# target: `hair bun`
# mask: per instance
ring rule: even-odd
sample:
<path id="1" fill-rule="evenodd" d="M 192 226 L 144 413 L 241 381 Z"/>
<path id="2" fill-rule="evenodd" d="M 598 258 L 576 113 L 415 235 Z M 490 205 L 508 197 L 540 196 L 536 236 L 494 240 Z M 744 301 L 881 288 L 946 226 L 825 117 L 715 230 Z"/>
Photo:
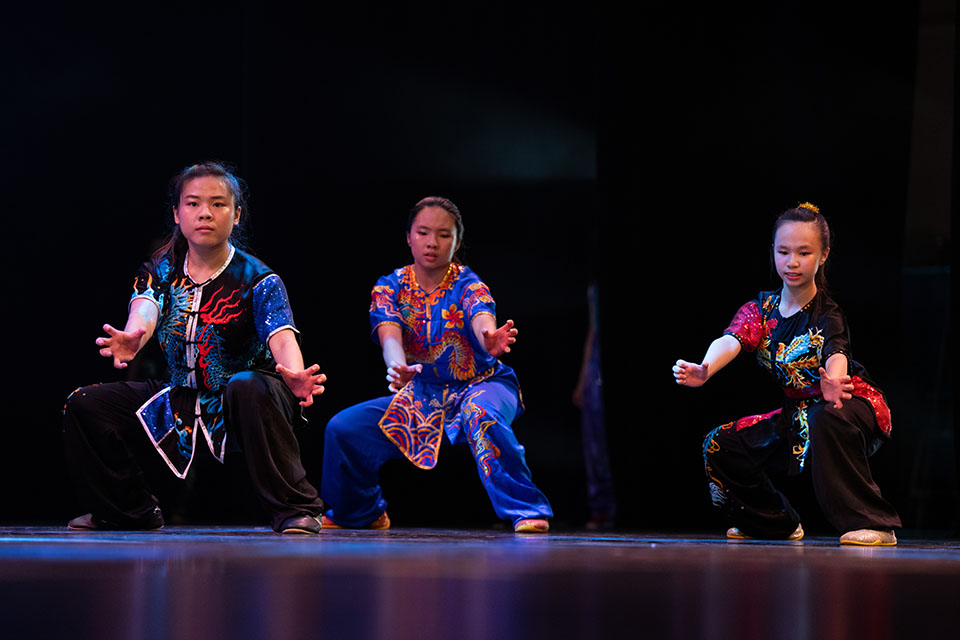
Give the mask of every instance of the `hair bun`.
<path id="1" fill-rule="evenodd" d="M 814 212 L 818 214 L 820 213 L 819 207 L 809 202 L 802 202 L 797 205 L 798 208 L 804 208 Z"/>

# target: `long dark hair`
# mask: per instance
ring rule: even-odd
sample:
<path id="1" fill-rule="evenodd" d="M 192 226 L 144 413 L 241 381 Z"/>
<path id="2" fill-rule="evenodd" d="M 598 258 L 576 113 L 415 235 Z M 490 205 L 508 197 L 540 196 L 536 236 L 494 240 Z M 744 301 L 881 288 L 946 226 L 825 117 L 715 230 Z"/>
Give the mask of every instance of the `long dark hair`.
<path id="1" fill-rule="evenodd" d="M 774 257 L 774 245 L 777 232 L 782 225 L 788 222 L 811 222 L 815 224 L 819 233 L 821 242 L 821 251 L 826 251 L 832 248 L 832 235 L 829 225 L 817 206 L 807 202 L 803 202 L 792 208 L 785 211 L 779 215 L 774 224 L 771 245 L 771 262 L 774 272 L 776 272 Z M 826 270 L 829 260 L 829 256 L 818 268 L 814 280 L 818 289 L 827 290 Z"/>
<path id="2" fill-rule="evenodd" d="M 178 207 L 183 188 L 191 180 L 204 177 L 215 177 L 220 179 L 231 193 L 235 209 L 242 209 L 241 222 L 234 228 L 230 238 L 232 244 L 243 247 L 246 243 L 244 222 L 249 214 L 247 206 L 247 187 L 245 182 L 232 172 L 236 169 L 231 165 L 217 161 L 205 161 L 185 167 L 180 173 L 171 178 L 168 193 L 168 211 Z M 187 248 L 186 240 L 182 235 L 178 225 L 172 224 L 171 236 L 152 255 L 157 259 L 172 251 L 176 257 L 185 255 Z"/>
<path id="3" fill-rule="evenodd" d="M 443 209 L 449 213 L 454 220 L 458 245 L 453 257 L 453 262 L 457 263 L 461 263 L 461 258 L 460 254 L 463 247 L 464 226 L 459 208 L 453 202 L 447 198 L 438 196 L 430 196 L 422 199 L 416 203 L 409 213 L 406 228 L 406 234 L 410 233 L 416 217 L 422 209 L 429 207 L 438 207 Z"/>

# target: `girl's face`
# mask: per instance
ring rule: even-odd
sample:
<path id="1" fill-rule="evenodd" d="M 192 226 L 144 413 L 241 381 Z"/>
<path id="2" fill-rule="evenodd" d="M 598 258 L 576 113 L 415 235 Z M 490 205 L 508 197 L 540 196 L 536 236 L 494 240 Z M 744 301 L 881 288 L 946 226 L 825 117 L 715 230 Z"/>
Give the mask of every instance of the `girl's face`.
<path id="1" fill-rule="evenodd" d="M 174 218 L 191 249 L 196 250 L 207 250 L 225 245 L 240 217 L 240 209 L 235 207 L 233 195 L 222 179 L 214 176 L 193 178 L 183 185 L 178 204 L 173 208 Z"/>
<path id="2" fill-rule="evenodd" d="M 819 232 L 816 223 L 791 221 L 783 224 L 777 229 L 774 240 L 774 260 L 776 269 L 785 286 L 795 291 L 802 291 L 812 286 L 815 290 L 815 276 L 818 270 L 825 262 L 829 253 L 829 248 L 823 249 Z"/>
<path id="3" fill-rule="evenodd" d="M 416 216 L 407 235 L 407 241 L 412 253 L 415 265 L 426 272 L 445 271 L 448 267 L 459 245 L 454 217 L 442 207 L 429 206 L 422 209 Z"/>

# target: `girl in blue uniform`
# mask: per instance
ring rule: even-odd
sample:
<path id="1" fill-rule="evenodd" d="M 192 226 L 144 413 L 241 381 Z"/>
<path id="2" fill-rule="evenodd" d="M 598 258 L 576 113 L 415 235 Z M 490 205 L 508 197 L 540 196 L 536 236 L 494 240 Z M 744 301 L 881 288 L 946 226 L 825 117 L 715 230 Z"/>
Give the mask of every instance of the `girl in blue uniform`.
<path id="1" fill-rule="evenodd" d="M 517 532 L 546 533 L 552 510 L 544 494 L 534 485 L 524 459 L 524 450 L 516 439 L 510 425 L 523 411 L 518 382 L 513 370 L 498 360 L 517 339 L 512 319 L 497 328 L 494 301 L 487 286 L 471 270 L 454 259 L 464 234 L 460 210 L 447 198 L 428 197 L 417 203 L 408 216 L 407 239 L 414 262 L 380 278 L 373 290 L 370 311 L 373 338 L 382 349 L 391 395 L 361 403 L 333 416 L 326 428 L 321 495 L 329 509 L 322 518 L 324 527 L 388 529 L 390 523 L 378 481 L 378 469 L 389 459 L 404 457 L 419 468 L 429 469 L 435 466 L 443 432 L 452 444 L 470 444 L 482 482 L 499 517 L 510 521 Z"/>
<path id="2" fill-rule="evenodd" d="M 724 335 L 712 343 L 700 364 L 678 359 L 672 371 L 678 385 L 700 387 L 744 350 L 756 353 L 759 364 L 771 372 L 783 388 L 783 406 L 769 413 L 746 417 L 717 427 L 705 438 L 703 454 L 713 504 L 725 514 L 733 526 L 727 532 L 728 538 L 774 538 L 798 540 L 804 536 L 799 516 L 765 472 L 775 469 L 796 475 L 808 466 L 811 470 L 815 495 L 829 522 L 842 532 L 841 544 L 877 546 L 897 544 L 894 529 L 901 526 L 899 517 L 872 479 L 868 459 L 891 434 L 890 410 L 882 393 L 851 354 L 849 335 L 842 311 L 826 292 L 824 271 L 831 247 L 829 226 L 815 205 L 806 202 L 781 214 L 774 225 L 773 264 L 784 285 L 780 290 L 763 292 L 740 308 Z"/>

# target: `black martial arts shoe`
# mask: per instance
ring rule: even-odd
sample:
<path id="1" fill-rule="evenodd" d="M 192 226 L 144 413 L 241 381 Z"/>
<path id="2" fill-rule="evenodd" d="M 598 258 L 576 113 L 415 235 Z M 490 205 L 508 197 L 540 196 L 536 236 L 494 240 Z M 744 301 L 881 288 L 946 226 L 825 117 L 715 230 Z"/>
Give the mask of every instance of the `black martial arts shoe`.
<path id="1" fill-rule="evenodd" d="M 125 524 L 107 521 L 96 517 L 89 513 L 73 519 L 68 523 L 68 529 L 81 531 L 86 530 L 116 531 L 133 530 L 154 531 L 164 528 L 164 520 L 159 507 L 155 507 L 151 513 L 137 521 Z"/>
<path id="2" fill-rule="evenodd" d="M 279 532 L 282 534 L 318 534 L 321 530 L 321 522 L 318 516 L 302 515 L 293 516 L 284 520 L 280 527 Z"/>

